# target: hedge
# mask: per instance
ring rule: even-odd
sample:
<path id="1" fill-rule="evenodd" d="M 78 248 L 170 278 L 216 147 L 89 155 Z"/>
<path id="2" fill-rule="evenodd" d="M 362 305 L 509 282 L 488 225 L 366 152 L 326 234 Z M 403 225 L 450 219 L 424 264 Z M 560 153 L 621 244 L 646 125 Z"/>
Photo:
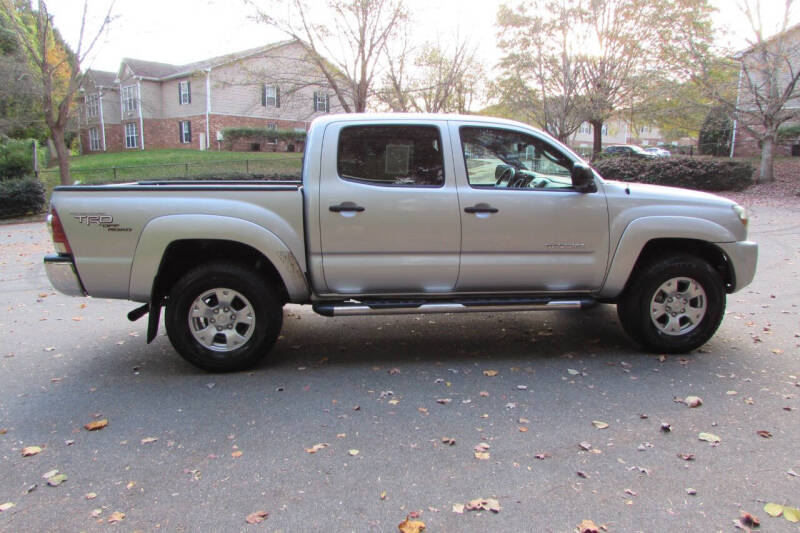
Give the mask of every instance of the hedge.
<path id="1" fill-rule="evenodd" d="M 33 174 L 33 158 L 32 143 L 36 141 L 29 139 L 2 139 L 0 142 L 0 180 L 5 180 L 21 178 L 25 176 L 29 176 Z"/>
<path id="2" fill-rule="evenodd" d="M 754 167 L 748 162 L 743 162 L 713 159 L 676 158 L 642 159 L 622 157 L 600 159 L 592 165 L 604 178 L 615 180 L 671 186 L 708 191 L 736 191 L 744 189 L 753 184 Z"/>
<path id="3" fill-rule="evenodd" d="M 275 139 L 291 141 L 301 141 L 306 139 L 306 131 L 297 131 L 289 129 L 271 129 L 259 127 L 237 127 L 235 128 L 224 128 L 222 131 L 224 142 L 231 144 L 241 139 L 266 141 Z"/>
<path id="4" fill-rule="evenodd" d="M 38 179 L 32 178 L 23 178 L 21 179 L 16 179 L 0 181 L 0 218 L 7 218 L 32 214 L 37 214 L 43 211 L 45 204 L 45 191 L 43 185 Z"/>

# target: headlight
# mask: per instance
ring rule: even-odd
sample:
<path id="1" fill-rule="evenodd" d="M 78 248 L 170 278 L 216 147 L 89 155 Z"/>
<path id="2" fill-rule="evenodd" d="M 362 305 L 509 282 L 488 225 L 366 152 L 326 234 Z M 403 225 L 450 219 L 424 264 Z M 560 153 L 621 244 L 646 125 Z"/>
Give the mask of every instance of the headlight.
<path id="1" fill-rule="evenodd" d="M 737 204 L 731 206 L 733 210 L 736 214 L 743 225 L 747 227 L 748 221 L 748 215 L 746 210 L 744 207 Z"/>

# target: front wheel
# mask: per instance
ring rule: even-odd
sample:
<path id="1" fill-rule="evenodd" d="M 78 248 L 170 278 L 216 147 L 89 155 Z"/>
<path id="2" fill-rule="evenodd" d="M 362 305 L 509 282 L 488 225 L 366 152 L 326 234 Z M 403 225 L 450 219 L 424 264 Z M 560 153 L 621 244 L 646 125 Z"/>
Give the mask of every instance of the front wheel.
<path id="1" fill-rule="evenodd" d="M 182 357 L 194 365 L 211 372 L 226 372 L 242 370 L 253 366 L 266 356 L 279 334 L 282 323 L 282 305 L 272 289 L 264 283 L 252 270 L 238 265 L 225 263 L 214 263 L 193 269 L 177 282 L 170 293 L 165 316 L 165 323 L 169 339 L 176 350 Z"/>
<path id="2" fill-rule="evenodd" d="M 618 303 L 618 315 L 623 328 L 633 339 L 654 352 L 663 353 L 686 353 L 706 343 L 715 333 L 723 318 L 726 302 L 724 286 L 720 276 L 708 262 L 693 256 L 681 255 L 661 259 L 653 262 L 640 271 L 625 292 Z"/>

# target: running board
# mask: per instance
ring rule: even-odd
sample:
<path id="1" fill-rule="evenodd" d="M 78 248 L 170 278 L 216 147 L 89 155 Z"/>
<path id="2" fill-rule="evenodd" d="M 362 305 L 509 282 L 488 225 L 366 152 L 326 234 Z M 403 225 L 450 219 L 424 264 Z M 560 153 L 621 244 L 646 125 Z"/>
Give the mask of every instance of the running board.
<path id="1" fill-rule="evenodd" d="M 587 308 L 595 305 L 596 301 L 592 298 L 583 297 L 572 299 L 521 298 L 513 299 L 466 299 L 437 301 L 433 300 L 377 300 L 329 302 L 318 302 L 313 305 L 313 309 L 316 313 L 328 317 L 370 315 L 421 314 L 454 313 L 532 311 L 578 309 Z"/>

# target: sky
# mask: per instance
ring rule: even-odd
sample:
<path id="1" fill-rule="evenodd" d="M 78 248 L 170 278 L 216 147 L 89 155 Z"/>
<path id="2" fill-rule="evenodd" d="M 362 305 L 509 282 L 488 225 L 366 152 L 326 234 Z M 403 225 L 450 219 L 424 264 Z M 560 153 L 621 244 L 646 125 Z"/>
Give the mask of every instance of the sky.
<path id="1" fill-rule="evenodd" d="M 177 64 L 183 64 L 259 46 L 286 38 L 281 33 L 254 20 L 252 10 L 241 0 L 116 0 L 113 11 L 115 16 L 109 31 L 98 43 L 96 52 L 85 67 L 116 72 L 123 57 Z M 490 0 L 405 0 L 414 22 L 413 36 L 420 41 L 436 40 L 438 34 L 447 38 L 457 34 L 468 35 L 477 48 L 478 58 L 490 68 L 501 56 L 495 45 L 496 37 L 495 21 L 497 9 L 502 2 Z M 721 43 L 740 49 L 747 46 L 746 36 L 753 34 L 737 5 L 742 0 L 710 0 L 719 11 L 714 18 Z M 74 46 L 78 38 L 83 0 L 49 0 L 48 5 L 56 26 L 68 42 Z M 773 27 L 782 15 L 784 0 L 761 0 L 762 14 L 766 27 Z M 111 0 L 90 0 L 89 5 L 90 25 L 92 16 L 102 18 Z M 791 18 L 791 24 L 800 23 L 800 6 L 796 6 Z M 260 0 L 263 6 L 275 5 L 268 0 Z M 322 7 L 326 0 L 310 0 Z"/>

